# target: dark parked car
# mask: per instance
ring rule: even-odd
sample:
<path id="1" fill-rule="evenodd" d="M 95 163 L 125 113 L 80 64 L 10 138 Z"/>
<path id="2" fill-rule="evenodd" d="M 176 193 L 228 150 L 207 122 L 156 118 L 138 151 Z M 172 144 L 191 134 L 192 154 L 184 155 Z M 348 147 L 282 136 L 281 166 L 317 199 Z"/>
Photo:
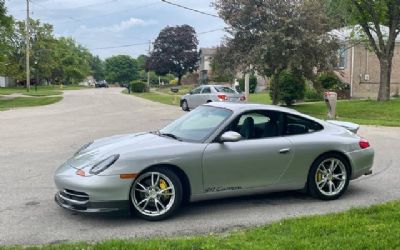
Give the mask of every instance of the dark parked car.
<path id="1" fill-rule="evenodd" d="M 103 80 L 104 81 L 100 81 L 95 84 L 95 87 L 98 88 L 108 88 L 109 86 L 107 82 Z"/>

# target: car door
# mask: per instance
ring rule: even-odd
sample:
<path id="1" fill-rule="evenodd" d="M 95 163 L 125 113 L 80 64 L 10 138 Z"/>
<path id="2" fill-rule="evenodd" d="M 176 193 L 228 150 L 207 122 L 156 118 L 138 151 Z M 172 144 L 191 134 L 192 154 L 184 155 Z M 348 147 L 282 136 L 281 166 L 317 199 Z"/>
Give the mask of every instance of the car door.
<path id="1" fill-rule="evenodd" d="M 190 94 L 187 99 L 187 102 L 190 109 L 193 109 L 201 105 L 201 99 L 200 94 L 202 90 L 202 88 L 204 87 L 200 86 L 191 91 Z"/>
<path id="2" fill-rule="evenodd" d="M 286 170 L 293 156 L 292 146 L 289 140 L 281 136 L 280 124 L 279 120 L 282 115 L 278 112 L 255 111 L 241 115 L 226 128 L 225 131 L 233 131 L 241 133 L 244 138 L 238 142 L 210 143 L 206 148 L 203 155 L 203 172 L 204 188 L 205 192 L 215 192 L 229 190 L 264 187 L 274 184 Z M 253 120 L 254 124 L 254 132 L 246 133 L 247 120 Z M 251 133 L 251 136 L 246 135 Z"/>
<path id="3" fill-rule="evenodd" d="M 211 93 L 211 89 L 210 86 L 204 86 L 201 92 L 200 96 L 201 100 L 201 104 L 204 104 L 208 102 L 208 101 L 212 101 L 211 96 L 210 98 Z"/>

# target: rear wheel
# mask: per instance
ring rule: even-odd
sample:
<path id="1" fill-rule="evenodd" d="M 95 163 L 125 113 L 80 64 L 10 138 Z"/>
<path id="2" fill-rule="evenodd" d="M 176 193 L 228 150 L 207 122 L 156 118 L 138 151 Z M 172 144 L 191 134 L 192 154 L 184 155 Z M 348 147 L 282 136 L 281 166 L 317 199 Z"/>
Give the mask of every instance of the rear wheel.
<path id="1" fill-rule="evenodd" d="M 131 200 L 135 213 L 144 219 L 154 221 L 161 220 L 173 215 L 179 208 L 182 202 L 182 183 L 176 174 L 171 170 L 160 168 L 155 168 L 140 175 L 133 183 L 131 191 Z"/>
<path id="2" fill-rule="evenodd" d="M 188 104 L 186 100 L 183 100 L 181 104 L 181 107 L 183 111 L 189 111 L 189 109 Z"/>
<path id="3" fill-rule="evenodd" d="M 308 189 L 310 194 L 314 197 L 324 200 L 333 200 L 339 198 L 347 189 L 349 183 L 350 177 L 349 165 L 344 157 L 338 154 L 333 153 L 331 154 L 327 154 L 320 157 L 314 162 L 310 170 L 308 178 Z"/>

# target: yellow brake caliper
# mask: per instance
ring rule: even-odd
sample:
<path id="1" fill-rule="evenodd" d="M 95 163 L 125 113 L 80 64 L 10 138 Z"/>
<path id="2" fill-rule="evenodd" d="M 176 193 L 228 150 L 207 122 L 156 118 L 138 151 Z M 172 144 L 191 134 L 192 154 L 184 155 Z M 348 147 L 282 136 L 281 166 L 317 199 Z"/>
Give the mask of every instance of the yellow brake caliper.
<path id="1" fill-rule="evenodd" d="M 168 186 L 165 180 L 161 179 L 160 178 L 159 185 L 159 186 L 161 190 L 165 190 L 169 187 Z M 166 197 L 165 192 L 163 198 L 164 198 Z"/>
<path id="2" fill-rule="evenodd" d="M 165 180 L 161 179 L 160 179 L 159 183 L 159 187 L 163 190 L 167 189 L 167 184 Z"/>
<path id="3" fill-rule="evenodd" d="M 322 179 L 322 174 L 323 173 L 319 172 L 317 174 L 317 182 L 320 182 Z"/>

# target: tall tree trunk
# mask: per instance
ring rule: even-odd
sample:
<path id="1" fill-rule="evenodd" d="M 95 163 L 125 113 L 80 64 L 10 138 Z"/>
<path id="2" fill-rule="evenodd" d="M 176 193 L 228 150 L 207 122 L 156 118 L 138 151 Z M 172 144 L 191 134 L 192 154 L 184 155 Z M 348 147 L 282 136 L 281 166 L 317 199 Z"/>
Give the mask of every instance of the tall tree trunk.
<path id="1" fill-rule="evenodd" d="M 271 91 L 272 104 L 274 105 L 278 105 L 279 103 L 279 91 L 280 93 L 279 84 L 279 80 L 280 70 L 279 73 L 275 73 L 272 77 L 271 83 L 271 87 L 270 91 Z"/>
<path id="2" fill-rule="evenodd" d="M 178 81 L 177 85 L 180 86 L 181 84 L 182 75 L 179 75 L 178 77 Z"/>
<path id="3" fill-rule="evenodd" d="M 379 91 L 377 100 L 380 101 L 386 101 L 390 100 L 390 84 L 391 78 L 392 62 L 392 58 L 380 58 L 380 80 Z"/>

